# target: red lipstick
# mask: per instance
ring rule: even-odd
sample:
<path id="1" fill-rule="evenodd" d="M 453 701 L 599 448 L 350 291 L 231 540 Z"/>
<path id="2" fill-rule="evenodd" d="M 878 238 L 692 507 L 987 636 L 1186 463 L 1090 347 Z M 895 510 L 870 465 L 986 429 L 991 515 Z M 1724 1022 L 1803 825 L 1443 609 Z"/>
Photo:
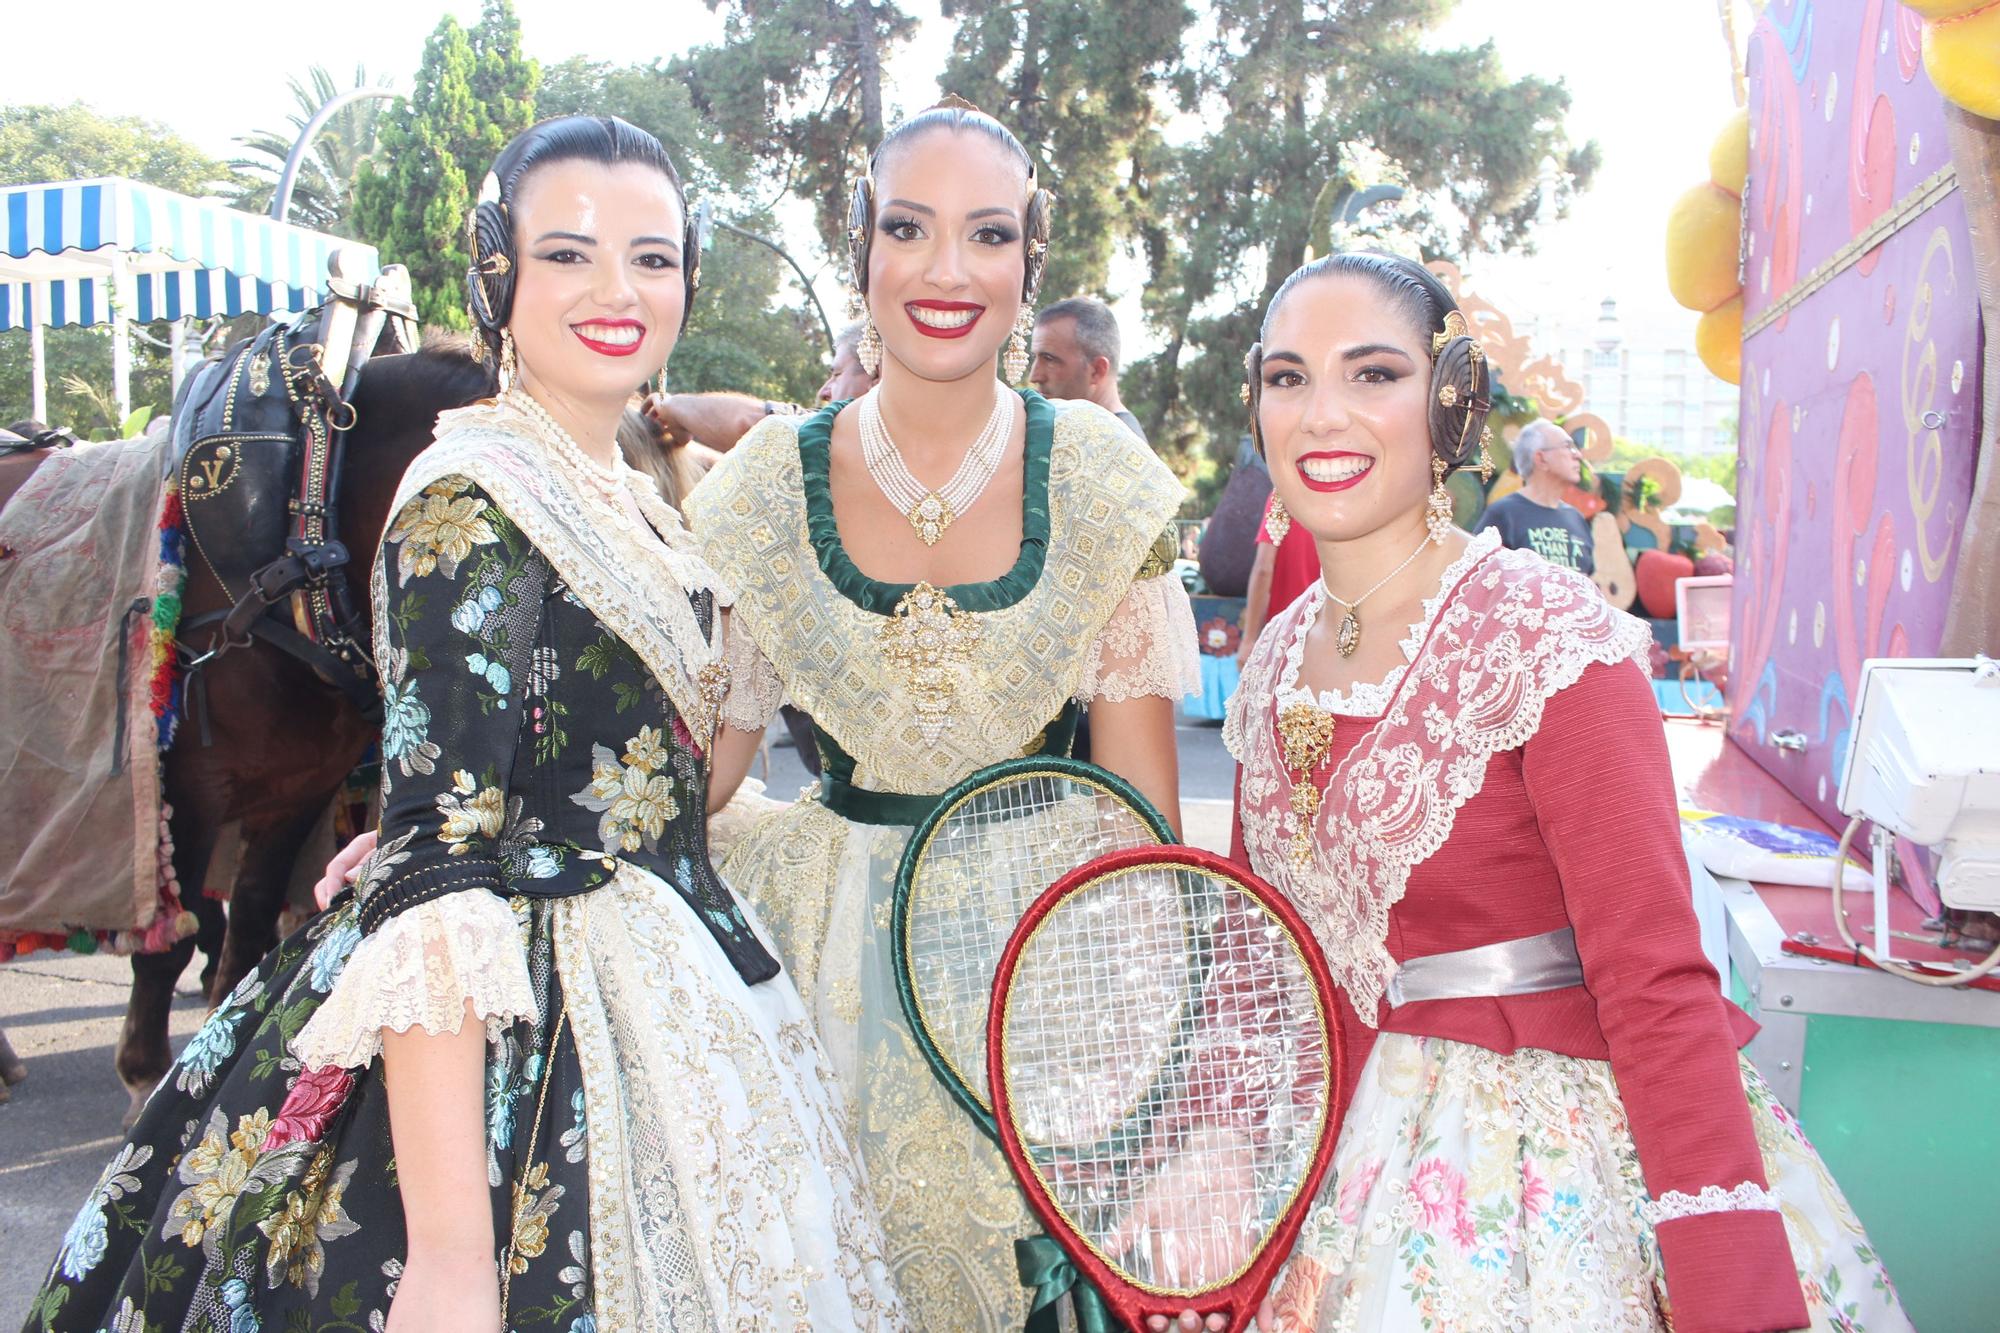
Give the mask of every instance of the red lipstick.
<path id="1" fill-rule="evenodd" d="M 1374 459 L 1368 455 L 1347 451 L 1314 451 L 1299 456 L 1295 461 L 1295 467 L 1302 482 L 1311 490 L 1321 493 L 1332 493 L 1346 490 L 1358 484 L 1372 473 Z M 1361 459 L 1368 465 L 1360 471 L 1339 481 L 1328 482 L 1315 480 L 1307 474 L 1304 465 L 1309 460 L 1334 460 Z"/>
<path id="2" fill-rule="evenodd" d="M 966 336 L 977 323 L 986 308 L 981 304 L 961 301 L 920 300 L 905 302 L 905 308 L 912 324 L 919 332 L 929 337 L 941 339 L 957 339 Z M 934 327 L 919 320 L 915 314 L 916 309 L 943 313 L 972 312 L 972 317 L 958 327 L 944 328 Z"/>
<path id="3" fill-rule="evenodd" d="M 589 320 L 589 327 L 631 329 L 637 331 L 639 337 L 629 343 L 605 343 L 587 336 L 581 330 L 582 326 L 572 326 L 572 332 L 585 346 L 602 355 L 619 358 L 635 355 L 644 342 L 645 326 L 640 321 L 620 319 Z"/>

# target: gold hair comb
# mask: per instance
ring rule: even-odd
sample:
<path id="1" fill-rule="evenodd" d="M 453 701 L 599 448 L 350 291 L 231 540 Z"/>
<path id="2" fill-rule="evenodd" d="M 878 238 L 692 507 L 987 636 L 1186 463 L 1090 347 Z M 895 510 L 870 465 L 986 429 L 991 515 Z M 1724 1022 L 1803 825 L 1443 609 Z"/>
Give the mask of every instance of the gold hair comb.
<path id="1" fill-rule="evenodd" d="M 1434 360 L 1452 339 L 1459 337 L 1471 337 L 1469 327 L 1462 313 L 1455 309 L 1445 314 L 1443 331 L 1434 334 L 1432 338 L 1432 353 Z"/>

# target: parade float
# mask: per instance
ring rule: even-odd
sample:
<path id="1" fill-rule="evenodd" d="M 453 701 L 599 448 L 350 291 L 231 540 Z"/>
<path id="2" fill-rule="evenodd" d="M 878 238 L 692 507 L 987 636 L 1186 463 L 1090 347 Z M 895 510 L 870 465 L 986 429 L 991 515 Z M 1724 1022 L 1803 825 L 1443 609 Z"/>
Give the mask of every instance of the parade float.
<path id="1" fill-rule="evenodd" d="M 1677 300 L 1701 314 L 1697 349 L 1712 371 L 1741 385 L 1735 576 L 1727 613 L 1727 720 L 1666 722 L 1694 845 L 1713 812 L 1739 823 L 1738 847 L 1756 849 L 1758 820 L 1783 826 L 1739 876 L 1696 874 L 1698 904 L 1722 916 L 1730 993 L 1762 1026 L 1746 1052 L 1807 1129 L 1876 1243 L 1919 1328 L 1990 1328 L 2000 1307 L 2000 1272 L 1990 1262 L 2000 1205 L 1979 1169 L 2000 1140 L 2000 1009 L 1991 924 L 1978 884 L 2000 882 L 2000 854 L 1951 844 L 1994 794 L 2000 760 L 2000 671 L 1983 659 L 1999 642 L 1995 330 L 2000 228 L 2000 10 L 1988 0 L 1849 3 L 1777 0 L 1758 14 L 1743 66 L 1744 111 L 1721 127 L 1708 180 L 1689 189 L 1668 218 L 1667 279 Z M 1848 870 L 1841 896 L 1830 891 L 1835 841 L 1844 832 L 1874 875 Z M 1945 798 L 1951 819 L 1928 827 L 1905 807 Z M 1895 696 L 1918 687 L 1921 707 Z"/>

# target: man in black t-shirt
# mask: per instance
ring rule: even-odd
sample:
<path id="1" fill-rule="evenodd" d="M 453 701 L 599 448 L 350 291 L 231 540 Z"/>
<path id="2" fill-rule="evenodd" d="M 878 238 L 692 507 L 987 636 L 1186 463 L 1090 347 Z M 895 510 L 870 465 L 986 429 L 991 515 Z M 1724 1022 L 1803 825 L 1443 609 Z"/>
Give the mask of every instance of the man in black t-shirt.
<path id="1" fill-rule="evenodd" d="M 1589 527 L 1579 510 L 1561 499 L 1567 487 L 1580 481 L 1582 460 L 1577 446 L 1560 427 L 1544 418 L 1524 425 L 1514 444 L 1514 470 L 1524 479 L 1521 489 L 1489 505 L 1479 522 L 1477 530 L 1496 529 L 1508 548 L 1534 550 L 1551 562 L 1590 575 L 1595 571 Z"/>

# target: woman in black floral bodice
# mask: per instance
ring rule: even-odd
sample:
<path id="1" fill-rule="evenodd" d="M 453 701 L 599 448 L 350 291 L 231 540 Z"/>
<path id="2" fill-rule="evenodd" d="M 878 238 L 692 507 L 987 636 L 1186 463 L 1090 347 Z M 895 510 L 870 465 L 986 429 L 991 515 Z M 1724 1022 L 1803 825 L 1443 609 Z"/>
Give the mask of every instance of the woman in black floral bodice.
<path id="1" fill-rule="evenodd" d="M 470 310 L 497 369 L 496 397 L 439 419 L 436 442 L 409 469 L 374 569 L 375 651 L 385 699 L 381 836 L 352 898 L 321 914 L 266 958 L 194 1036 L 80 1211 L 30 1312 L 29 1328 L 356 1330 L 902 1328 L 881 1232 L 845 1137 L 831 1073 L 797 994 L 709 859 L 704 815 L 738 784 L 779 692 L 770 666 L 728 626 L 730 595 L 649 481 L 617 461 L 613 435 L 628 392 L 665 362 L 693 294 L 696 252 L 677 176 L 658 142 L 618 120 L 577 117 L 538 125 L 503 151 L 471 220 Z"/>

